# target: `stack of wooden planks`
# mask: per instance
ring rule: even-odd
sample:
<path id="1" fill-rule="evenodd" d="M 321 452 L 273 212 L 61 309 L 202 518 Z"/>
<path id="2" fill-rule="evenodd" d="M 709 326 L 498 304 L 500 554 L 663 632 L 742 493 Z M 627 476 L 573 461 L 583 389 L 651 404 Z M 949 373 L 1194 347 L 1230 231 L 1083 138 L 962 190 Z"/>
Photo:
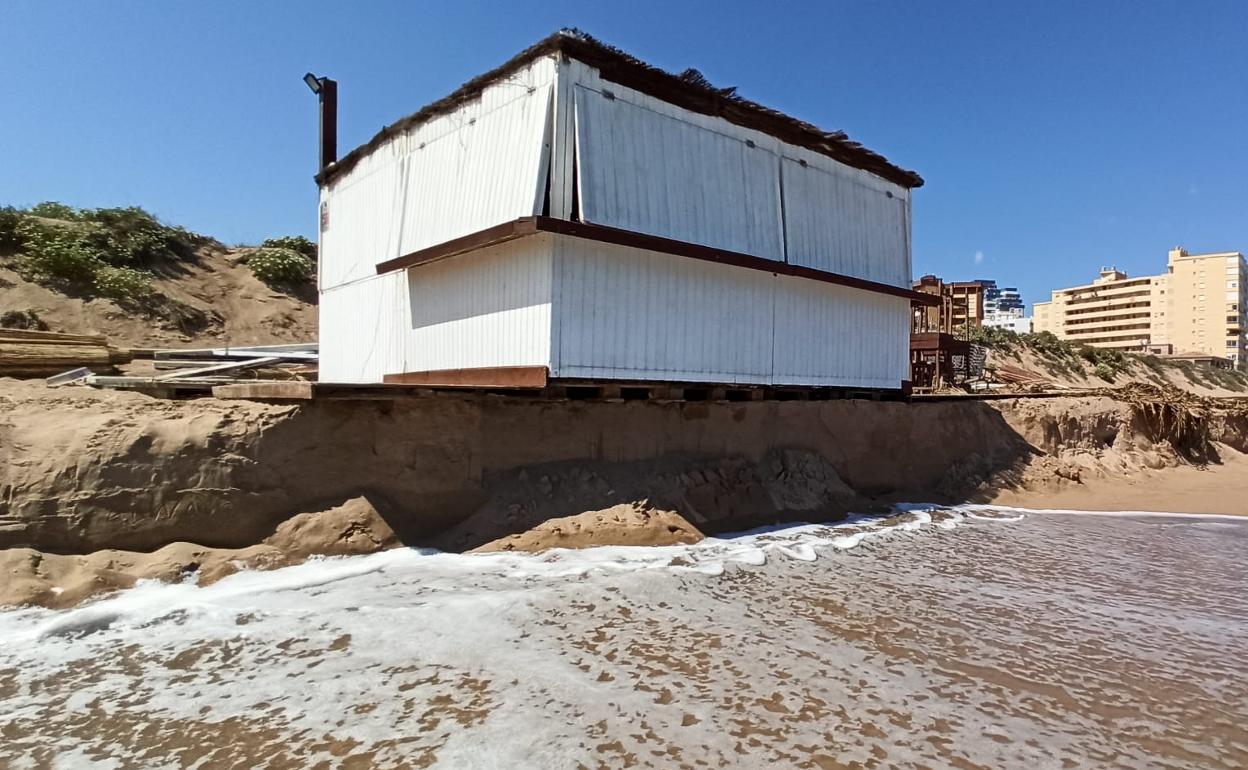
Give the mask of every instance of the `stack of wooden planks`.
<path id="1" fill-rule="evenodd" d="M 97 372 L 115 371 L 118 364 L 128 363 L 132 358 L 130 350 L 110 347 L 103 336 L 70 334 L 19 329 L 0 329 L 0 377 L 44 377 L 57 374 L 76 367 L 86 367 Z"/>

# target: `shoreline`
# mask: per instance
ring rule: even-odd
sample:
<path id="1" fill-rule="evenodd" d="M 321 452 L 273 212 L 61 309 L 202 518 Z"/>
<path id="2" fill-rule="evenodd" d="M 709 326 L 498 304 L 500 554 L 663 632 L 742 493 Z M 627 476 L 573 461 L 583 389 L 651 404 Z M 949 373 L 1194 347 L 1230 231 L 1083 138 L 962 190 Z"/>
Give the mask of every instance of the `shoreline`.
<path id="1" fill-rule="evenodd" d="M 1097 478 L 1087 483 L 1068 485 L 1053 489 L 1019 490 L 1001 490 L 985 503 L 989 505 L 999 505 L 1037 510 L 1068 510 L 1094 512 L 1124 512 L 1129 511 L 1210 515 L 1248 516 L 1248 455 L 1223 447 L 1221 453 L 1222 462 L 1205 466 L 1181 465 L 1155 470 L 1144 470 L 1122 476 Z"/>
<path id="2" fill-rule="evenodd" d="M 147 554 L 106 549 L 78 555 L 46 553 L 27 548 L 0 549 L 0 572 L 8 572 L 7 590 L 0 590 L 0 611 L 35 606 L 66 610 L 119 593 L 144 578 L 176 583 L 192 571 L 199 573 L 198 586 L 205 587 L 237 571 L 268 571 L 302 564 L 312 557 L 327 555 L 363 555 L 404 547 L 365 500 L 357 499 L 331 511 L 302 515 L 282 526 L 277 534 L 254 546 L 240 549 L 213 548 L 177 542 Z M 1047 490 L 1003 490 L 988 502 L 937 503 L 894 503 L 890 512 L 850 514 L 848 519 L 868 515 L 873 523 L 919 508 L 952 508 L 964 513 L 995 510 L 1033 515 L 1053 514 L 1101 517 L 1248 520 L 1248 455 L 1223 447 L 1223 462 L 1206 466 L 1177 466 Z M 547 521 L 537 527 L 464 552 L 468 554 L 515 553 L 625 546 L 647 548 L 696 544 L 705 536 L 676 513 L 650 510 L 634 505 Z M 815 520 L 778 526 L 849 523 L 843 520 Z M 1124 501 L 1142 500 L 1145 494 L 1152 508 L 1133 506 Z"/>

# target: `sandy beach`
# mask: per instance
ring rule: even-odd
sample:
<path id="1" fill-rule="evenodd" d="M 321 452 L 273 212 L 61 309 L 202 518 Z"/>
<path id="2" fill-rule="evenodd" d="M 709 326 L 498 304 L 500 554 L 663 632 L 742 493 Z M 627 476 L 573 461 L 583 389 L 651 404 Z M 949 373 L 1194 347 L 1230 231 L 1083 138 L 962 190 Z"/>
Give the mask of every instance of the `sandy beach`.
<path id="1" fill-rule="evenodd" d="M 993 497 L 993 502 L 1005 505 L 1041 509 L 1062 509 L 1096 511 L 1153 511 L 1241 515 L 1248 516 L 1248 455 L 1225 448 L 1221 454 L 1221 462 L 1205 465 L 1183 465 L 1156 470 L 1144 470 L 1115 477 L 1098 478 L 1085 484 L 1069 484 L 1055 489 L 1015 491 L 1006 489 Z"/>

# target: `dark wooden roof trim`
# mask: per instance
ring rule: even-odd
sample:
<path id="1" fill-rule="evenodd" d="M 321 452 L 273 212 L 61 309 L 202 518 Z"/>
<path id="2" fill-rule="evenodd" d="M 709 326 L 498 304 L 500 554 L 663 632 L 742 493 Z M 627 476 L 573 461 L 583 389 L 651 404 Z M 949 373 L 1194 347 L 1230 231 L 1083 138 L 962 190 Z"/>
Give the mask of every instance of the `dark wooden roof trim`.
<path id="1" fill-rule="evenodd" d="M 429 263 L 542 232 L 557 234 L 777 274 L 813 280 L 908 299 L 912 304 L 929 305 L 939 304 L 940 297 L 906 288 L 745 254 L 608 226 L 539 216 L 522 218 L 380 263 L 375 267 L 378 274 Z"/>
<path id="2" fill-rule="evenodd" d="M 453 93 L 382 129 L 372 139 L 321 170 L 315 179 L 322 186 L 336 176 L 349 170 L 388 140 L 434 118 L 452 111 L 464 103 L 478 98 L 486 87 L 504 79 L 542 56 L 559 53 L 597 68 L 603 78 L 699 113 L 717 116 L 737 125 L 766 133 L 789 143 L 826 155 L 850 166 L 864 170 L 907 188 L 920 187 L 924 181 L 917 173 L 894 165 L 884 157 L 853 141 L 842 131 L 827 132 L 811 124 L 736 95 L 734 89 L 718 89 L 701 79 L 686 78 L 661 70 L 577 30 L 562 30 L 545 38 L 498 67 L 467 82 Z"/>

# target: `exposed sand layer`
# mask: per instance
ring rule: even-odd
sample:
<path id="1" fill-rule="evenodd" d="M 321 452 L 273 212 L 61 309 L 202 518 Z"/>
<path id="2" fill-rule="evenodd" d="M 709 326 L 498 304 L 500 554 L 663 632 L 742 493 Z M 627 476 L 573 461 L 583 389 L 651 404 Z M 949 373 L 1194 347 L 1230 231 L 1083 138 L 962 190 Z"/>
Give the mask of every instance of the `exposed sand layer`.
<path id="1" fill-rule="evenodd" d="M 106 549 L 83 555 L 47 554 L 30 548 L 0 549 L 0 605 L 32 604 L 50 607 L 67 607 L 96 595 L 131 586 L 141 578 L 174 582 L 194 578 L 199 585 L 208 585 L 240 569 L 271 569 L 297 563 L 315 555 L 350 555 L 370 553 L 399 544 L 393 533 L 367 501 L 359 497 L 327 511 L 298 515 L 281 524 L 273 534 L 256 545 L 238 549 L 212 548 L 185 542 L 174 542 L 150 553 Z"/>
<path id="2" fill-rule="evenodd" d="M 864 401 L 715 403 L 559 402 L 464 396 L 375 401 L 316 401 L 296 406 L 207 399 L 168 401 L 140 395 L 0 380 L 0 548 L 11 588 L 0 600 L 65 603 L 144 577 L 175 579 L 194 569 L 207 581 L 238 565 L 275 566 L 314 554 L 361 553 L 398 543 L 461 551 L 482 547 L 526 550 L 593 545 L 691 542 L 704 534 L 788 521 L 833 521 L 850 511 L 881 510 L 896 502 L 1000 502 L 1040 508 L 1134 508 L 1227 513 L 1243 510 L 1224 478 L 1243 477 L 1240 453 L 1248 450 L 1248 416 L 1242 408 L 1213 404 L 1196 424 L 1108 396 L 905 404 Z M 332 508 L 357 497 L 367 509 L 354 518 Z M 1150 493 L 1153 486 L 1174 488 L 1170 497 Z"/>
<path id="3" fill-rule="evenodd" d="M 477 547 L 473 552 L 514 551 L 534 552 L 555 548 L 582 548 L 607 545 L 646 546 L 692 544 L 704 539 L 704 535 L 676 512 L 650 509 L 641 504 L 622 504 L 609 509 L 549 520 L 525 532 L 506 536 Z"/>
<path id="4" fill-rule="evenodd" d="M 1154 470 L 1146 469 L 1116 477 L 1100 478 L 1087 484 L 1063 485 L 1056 488 L 1004 490 L 993 498 L 993 502 L 1023 508 L 1099 511 L 1152 511 L 1215 514 L 1248 515 L 1248 455 L 1224 447 L 1220 454 L 1220 463 L 1205 465 L 1182 465 Z"/>

